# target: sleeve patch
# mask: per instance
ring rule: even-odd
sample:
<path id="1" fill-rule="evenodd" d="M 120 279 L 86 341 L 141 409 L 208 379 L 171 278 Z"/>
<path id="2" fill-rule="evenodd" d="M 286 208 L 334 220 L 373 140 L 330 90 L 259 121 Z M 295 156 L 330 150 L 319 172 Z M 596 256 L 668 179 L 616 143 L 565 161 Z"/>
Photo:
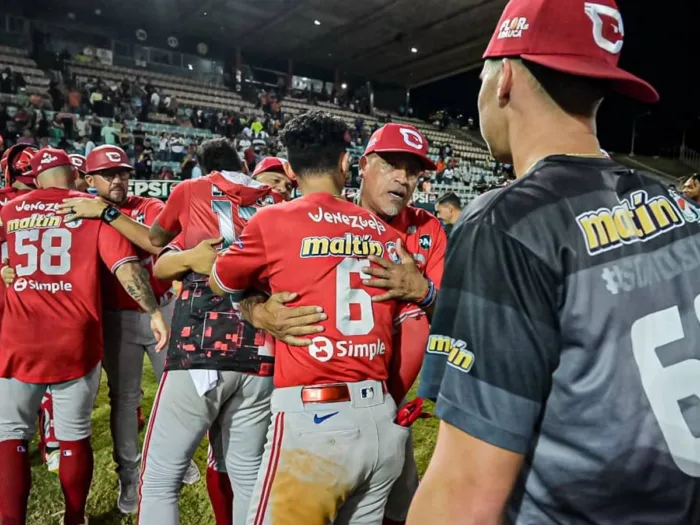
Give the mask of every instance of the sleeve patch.
<path id="1" fill-rule="evenodd" d="M 427 350 L 428 354 L 441 355 L 446 356 L 448 364 L 457 370 L 464 373 L 468 373 L 471 369 L 473 365 L 475 356 L 471 351 L 467 349 L 467 344 L 465 341 L 437 334 L 429 335 Z"/>

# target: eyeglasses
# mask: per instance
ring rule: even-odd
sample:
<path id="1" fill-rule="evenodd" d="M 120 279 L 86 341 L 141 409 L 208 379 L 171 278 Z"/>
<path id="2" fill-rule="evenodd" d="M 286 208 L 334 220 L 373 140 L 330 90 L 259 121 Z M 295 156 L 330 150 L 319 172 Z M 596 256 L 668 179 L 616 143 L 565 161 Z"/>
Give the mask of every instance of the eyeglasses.
<path id="1" fill-rule="evenodd" d="M 115 178 L 119 178 L 122 181 L 127 181 L 130 177 L 131 173 L 127 171 L 122 172 L 107 174 L 100 173 L 99 176 L 105 179 L 106 181 L 113 182 Z"/>

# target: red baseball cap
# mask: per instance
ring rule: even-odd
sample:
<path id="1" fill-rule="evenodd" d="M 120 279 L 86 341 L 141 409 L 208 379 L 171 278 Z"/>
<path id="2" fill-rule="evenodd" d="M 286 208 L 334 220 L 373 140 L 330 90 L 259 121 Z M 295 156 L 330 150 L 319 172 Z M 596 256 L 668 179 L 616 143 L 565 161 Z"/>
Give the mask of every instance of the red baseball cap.
<path id="1" fill-rule="evenodd" d="M 594 3 L 581 0 L 510 0 L 505 9 L 483 58 L 518 57 L 561 72 L 587 77 L 611 80 L 615 90 L 632 98 L 648 103 L 658 102 L 659 98 L 657 91 L 647 82 L 617 67 L 623 45 L 624 27 L 622 18 L 614 0 L 598 0 Z"/>
<path id="2" fill-rule="evenodd" d="M 77 154 L 70 154 L 69 157 L 73 165 L 76 169 L 82 173 L 86 173 L 86 159 L 83 155 Z"/>
<path id="3" fill-rule="evenodd" d="M 287 160 L 274 157 L 266 157 L 257 164 L 253 172 L 252 177 L 254 179 L 261 174 L 270 171 L 279 173 L 284 175 L 291 180 L 295 187 L 297 183 L 296 177 L 288 161 Z"/>
<path id="4" fill-rule="evenodd" d="M 418 129 L 411 125 L 388 123 L 373 133 L 363 155 L 368 155 L 372 153 L 393 152 L 398 152 L 409 153 L 419 157 L 424 169 L 430 171 L 434 171 L 438 168 L 433 161 L 428 157 L 428 143 L 426 138 L 422 135 Z"/>
<path id="5" fill-rule="evenodd" d="M 30 162 L 33 176 L 36 177 L 46 170 L 64 166 L 72 166 L 71 160 L 68 154 L 63 150 L 51 148 L 44 148 L 46 149 L 39 150 L 32 158 Z"/>

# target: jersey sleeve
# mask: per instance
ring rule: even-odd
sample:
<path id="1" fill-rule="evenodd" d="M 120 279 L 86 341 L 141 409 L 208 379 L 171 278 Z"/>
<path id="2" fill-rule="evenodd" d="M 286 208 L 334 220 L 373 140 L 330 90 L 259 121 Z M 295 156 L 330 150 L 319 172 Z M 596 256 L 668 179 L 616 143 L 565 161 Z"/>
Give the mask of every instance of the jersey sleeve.
<path id="1" fill-rule="evenodd" d="M 473 221 L 463 223 L 453 235 L 448 251 L 442 289 L 439 295 L 427 352 L 446 356 L 446 367 L 437 402 L 436 413 L 444 421 L 478 439 L 504 449 L 523 454 L 528 450 L 551 386 L 553 372 L 559 362 L 560 340 L 557 313 L 557 295 L 561 288 L 555 273 L 520 243 L 494 226 Z"/>
<path id="2" fill-rule="evenodd" d="M 155 220 L 157 221 L 160 227 L 169 232 L 176 234 L 182 231 L 183 220 L 181 220 L 181 214 L 186 214 L 189 205 L 187 196 L 188 186 L 186 183 L 179 183 L 174 186 L 162 210 Z"/>
<path id="3" fill-rule="evenodd" d="M 440 288 L 443 276 L 447 244 L 447 236 L 439 221 L 434 220 L 435 226 L 433 236 L 435 241 L 429 254 L 426 263 L 425 275 L 435 284 L 436 289 Z"/>
<path id="4" fill-rule="evenodd" d="M 164 203 L 158 199 L 154 198 L 148 198 L 145 202 L 142 208 L 143 218 L 143 224 L 147 226 L 152 226 L 161 213 L 165 207 Z"/>
<path id="5" fill-rule="evenodd" d="M 112 273 L 116 272 L 117 268 L 126 262 L 139 261 L 138 256 L 132 244 L 114 228 L 108 227 L 104 224 L 101 224 L 98 234 L 98 250 L 102 260 Z"/>
<path id="6" fill-rule="evenodd" d="M 235 301 L 245 290 L 267 279 L 267 260 L 261 225 L 256 214 L 247 224 L 238 240 L 231 245 L 223 254 L 218 257 L 212 269 L 211 277 L 221 289 L 234 296 Z"/>

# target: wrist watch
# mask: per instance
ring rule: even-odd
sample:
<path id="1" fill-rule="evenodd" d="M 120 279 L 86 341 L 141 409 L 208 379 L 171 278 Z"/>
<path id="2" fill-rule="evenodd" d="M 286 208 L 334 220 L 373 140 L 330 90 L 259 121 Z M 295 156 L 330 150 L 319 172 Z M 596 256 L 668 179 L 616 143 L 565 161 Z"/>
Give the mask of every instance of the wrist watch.
<path id="1" fill-rule="evenodd" d="M 103 211 L 101 215 L 101 220 L 106 223 L 109 224 L 115 220 L 121 214 L 119 210 L 114 206 L 108 205 Z"/>

